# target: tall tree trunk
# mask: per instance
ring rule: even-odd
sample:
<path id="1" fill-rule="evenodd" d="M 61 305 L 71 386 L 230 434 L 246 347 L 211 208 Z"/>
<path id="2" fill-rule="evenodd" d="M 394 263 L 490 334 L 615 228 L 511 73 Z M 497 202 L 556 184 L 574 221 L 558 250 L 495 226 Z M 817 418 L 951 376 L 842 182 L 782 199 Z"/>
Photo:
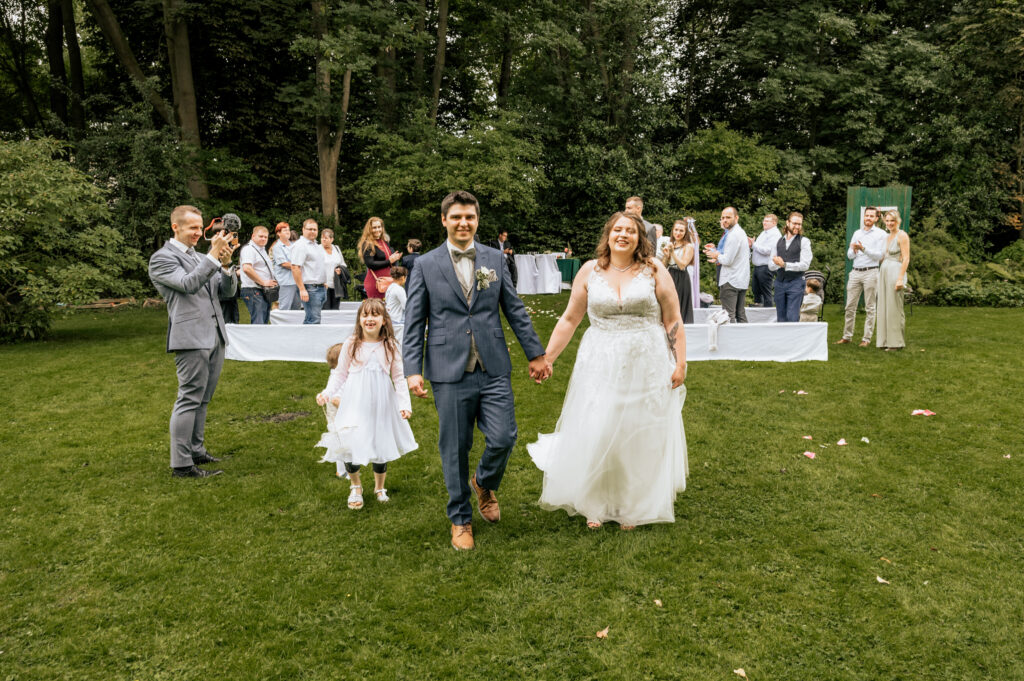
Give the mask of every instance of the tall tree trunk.
<path id="1" fill-rule="evenodd" d="M 629 117 L 628 112 L 632 97 L 632 84 L 635 67 L 639 36 L 636 22 L 628 18 L 625 27 L 626 32 L 623 41 L 625 52 L 619 77 L 619 90 L 616 105 L 614 109 L 614 123 L 620 134 L 620 139 L 625 139 L 627 131 L 625 127 L 625 123 Z"/>
<path id="2" fill-rule="evenodd" d="M 614 99 L 611 86 L 610 76 L 605 62 L 602 43 L 603 39 L 598 21 L 593 5 L 593 0 L 588 0 L 587 5 L 587 12 L 589 20 L 591 35 L 593 42 L 595 56 L 597 61 L 601 78 L 605 93 L 606 103 L 610 110 L 614 103 Z"/>
<path id="3" fill-rule="evenodd" d="M 85 0 L 92 12 L 102 32 L 108 41 L 132 80 L 164 121 L 173 128 L 177 128 L 173 109 L 149 84 L 130 47 L 111 8 L 106 0 Z"/>
<path id="4" fill-rule="evenodd" d="M 512 37 L 510 28 L 506 25 L 503 36 L 503 43 L 497 89 L 497 104 L 499 108 L 504 109 L 506 105 L 511 83 L 513 51 Z"/>
<path id="5" fill-rule="evenodd" d="M 427 7 L 426 0 L 418 0 L 417 12 L 415 25 L 416 45 L 414 56 L 413 78 L 414 84 L 414 91 L 418 96 L 423 90 L 425 72 L 424 68 L 426 51 L 424 43 L 425 38 Z"/>
<path id="6" fill-rule="evenodd" d="M 394 47 L 390 46 L 381 48 L 378 53 L 377 68 L 377 75 L 380 82 L 379 103 L 379 110 L 384 127 L 389 130 L 394 130 L 397 125 L 398 117 L 397 105 L 398 101 L 396 75 L 396 61 L 397 53 Z"/>
<path id="7" fill-rule="evenodd" d="M 6 56 L 0 51 L 0 68 L 9 74 L 17 87 L 28 110 L 29 117 L 23 121 L 27 130 L 35 126 L 42 130 L 46 131 L 46 123 L 42 115 L 33 90 L 31 77 L 27 68 L 24 46 L 26 42 L 23 35 L 21 40 L 16 36 L 7 14 L 0 11 L 0 37 L 7 48 Z M 25 28 L 25 19 L 22 15 L 21 27 L 24 34 Z"/>
<path id="8" fill-rule="evenodd" d="M 438 0 L 438 17 L 437 44 L 432 81 L 432 92 L 430 116 L 432 122 L 436 123 L 439 105 L 440 91 L 445 59 L 447 35 L 448 10 L 449 6 L 448 0 Z"/>
<path id="9" fill-rule="evenodd" d="M 73 0 L 62 0 L 62 13 L 65 38 L 68 54 L 68 63 L 70 70 L 71 102 L 71 124 L 74 130 L 81 132 L 85 130 L 84 97 L 84 82 L 80 47 L 78 42 L 73 4 Z"/>
<path id="10" fill-rule="evenodd" d="M 316 52 L 316 82 L 321 101 L 315 120 L 322 209 L 323 215 L 337 220 L 338 214 L 337 177 L 340 154 L 350 100 L 352 71 L 349 67 L 345 72 L 343 78 L 342 101 L 336 129 L 332 131 L 332 122 L 328 114 L 331 95 L 331 75 L 324 58 L 321 45 L 326 34 L 327 26 L 323 0 L 312 0 L 311 5 L 313 16 L 313 33 L 318 45 Z"/>
<path id="11" fill-rule="evenodd" d="M 61 0 L 48 0 L 48 21 L 45 37 L 49 76 L 49 98 L 51 112 L 66 126 L 68 122 L 67 97 L 67 78 L 64 61 L 62 32 L 63 24 L 61 5 Z"/>
<path id="12" fill-rule="evenodd" d="M 188 32 L 188 27 L 182 14 L 183 0 L 163 0 L 165 34 L 167 46 L 175 111 L 180 128 L 181 140 L 186 147 L 190 148 L 193 161 L 190 176 L 187 182 L 189 190 L 194 198 L 203 199 L 209 198 L 209 190 L 203 178 L 197 162 L 197 153 L 201 148 L 201 143 L 196 95 L 193 80 Z"/>

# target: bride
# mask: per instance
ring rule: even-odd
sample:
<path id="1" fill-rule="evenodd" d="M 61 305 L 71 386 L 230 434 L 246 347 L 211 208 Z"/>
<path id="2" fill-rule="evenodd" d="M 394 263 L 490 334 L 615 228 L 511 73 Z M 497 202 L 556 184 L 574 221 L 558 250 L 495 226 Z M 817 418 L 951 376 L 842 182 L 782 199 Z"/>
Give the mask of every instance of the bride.
<path id="1" fill-rule="evenodd" d="M 611 520 L 627 530 L 641 524 L 674 521 L 673 504 L 676 492 L 686 489 L 687 455 L 681 410 L 685 397 L 685 335 L 674 285 L 666 268 L 654 256 L 640 219 L 619 211 L 606 222 L 594 259 L 586 263 L 575 278 L 570 300 L 547 345 L 546 356 L 553 364 L 568 344 L 586 311 L 591 322 L 581 341 L 561 413 L 553 434 L 540 434 L 537 442 L 528 445 L 528 453 L 544 474 L 540 506 L 548 510 L 564 509 L 571 515 L 582 514 L 592 530 Z"/>

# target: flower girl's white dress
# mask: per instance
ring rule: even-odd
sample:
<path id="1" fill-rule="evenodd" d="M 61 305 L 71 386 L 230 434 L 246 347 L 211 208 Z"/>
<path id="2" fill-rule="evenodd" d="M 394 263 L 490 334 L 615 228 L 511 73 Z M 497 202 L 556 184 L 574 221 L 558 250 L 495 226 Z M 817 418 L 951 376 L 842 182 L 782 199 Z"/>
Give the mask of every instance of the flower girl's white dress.
<path id="1" fill-rule="evenodd" d="M 685 489 L 687 454 L 681 410 L 685 399 L 685 386 L 671 390 L 671 377 L 675 364 L 669 349 L 651 270 L 644 270 L 622 287 L 621 300 L 596 267 L 588 279 L 588 314 L 591 324 L 581 340 L 561 413 L 553 434 L 541 434 L 537 442 L 528 445 L 528 453 L 544 474 L 540 506 L 548 510 L 563 509 L 592 521 L 612 521 L 627 525 L 674 521 L 673 505 L 676 493 Z"/>
<path id="2" fill-rule="evenodd" d="M 343 345 L 337 367 L 333 370 L 324 395 L 329 399 L 340 395 L 340 405 L 333 417 L 328 409 L 328 431 L 323 433 L 317 445 L 328 450 L 320 462 L 350 463 L 363 466 L 372 463 L 387 463 L 418 447 L 408 421 L 401 418 L 400 410 L 411 410 L 411 403 L 399 349 L 395 348 L 389 361 L 386 355 L 383 342 L 361 343 L 355 359 L 351 358 L 351 338 Z"/>

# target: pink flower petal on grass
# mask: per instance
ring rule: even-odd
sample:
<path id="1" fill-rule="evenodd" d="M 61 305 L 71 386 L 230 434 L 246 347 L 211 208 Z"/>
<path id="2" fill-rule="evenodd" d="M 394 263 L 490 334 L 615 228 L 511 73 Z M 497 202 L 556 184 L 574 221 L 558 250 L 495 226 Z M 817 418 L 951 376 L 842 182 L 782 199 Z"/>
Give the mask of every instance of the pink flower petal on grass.
<path id="1" fill-rule="evenodd" d="M 795 392 L 798 395 L 805 395 L 810 394 L 805 391 L 801 390 Z"/>
<path id="2" fill-rule="evenodd" d="M 610 627 L 606 627 L 602 630 L 596 633 L 596 637 L 602 639 L 607 639 L 609 630 Z"/>
<path id="3" fill-rule="evenodd" d="M 916 409 L 912 411 L 911 415 L 918 415 L 931 416 L 936 415 L 936 413 L 926 409 Z"/>
<path id="4" fill-rule="evenodd" d="M 806 457 L 810 459 L 815 459 L 816 457 L 816 453 L 810 451 L 806 451 L 802 454 Z"/>
<path id="5" fill-rule="evenodd" d="M 840 439 L 836 444 L 839 446 L 846 446 L 847 444 L 846 440 L 843 438 L 844 439 Z"/>
<path id="6" fill-rule="evenodd" d="M 803 435 L 803 439 L 807 440 L 811 440 L 813 439 L 812 436 L 808 435 L 804 436 Z"/>

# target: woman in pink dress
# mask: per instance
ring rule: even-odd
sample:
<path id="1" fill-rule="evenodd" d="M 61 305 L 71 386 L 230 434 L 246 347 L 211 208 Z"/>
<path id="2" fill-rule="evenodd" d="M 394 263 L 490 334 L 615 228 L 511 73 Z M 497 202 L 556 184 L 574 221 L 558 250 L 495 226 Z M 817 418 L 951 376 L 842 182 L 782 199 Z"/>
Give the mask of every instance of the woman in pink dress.
<path id="1" fill-rule="evenodd" d="M 377 279 L 384 277 L 390 277 L 390 266 L 401 258 L 401 253 L 392 250 L 389 244 L 389 238 L 384 228 L 383 221 L 378 217 L 371 217 L 366 223 L 357 245 L 357 250 L 367 268 L 367 272 L 364 279 L 364 285 L 366 293 L 369 298 L 384 298 L 384 293 L 377 288 Z"/>

